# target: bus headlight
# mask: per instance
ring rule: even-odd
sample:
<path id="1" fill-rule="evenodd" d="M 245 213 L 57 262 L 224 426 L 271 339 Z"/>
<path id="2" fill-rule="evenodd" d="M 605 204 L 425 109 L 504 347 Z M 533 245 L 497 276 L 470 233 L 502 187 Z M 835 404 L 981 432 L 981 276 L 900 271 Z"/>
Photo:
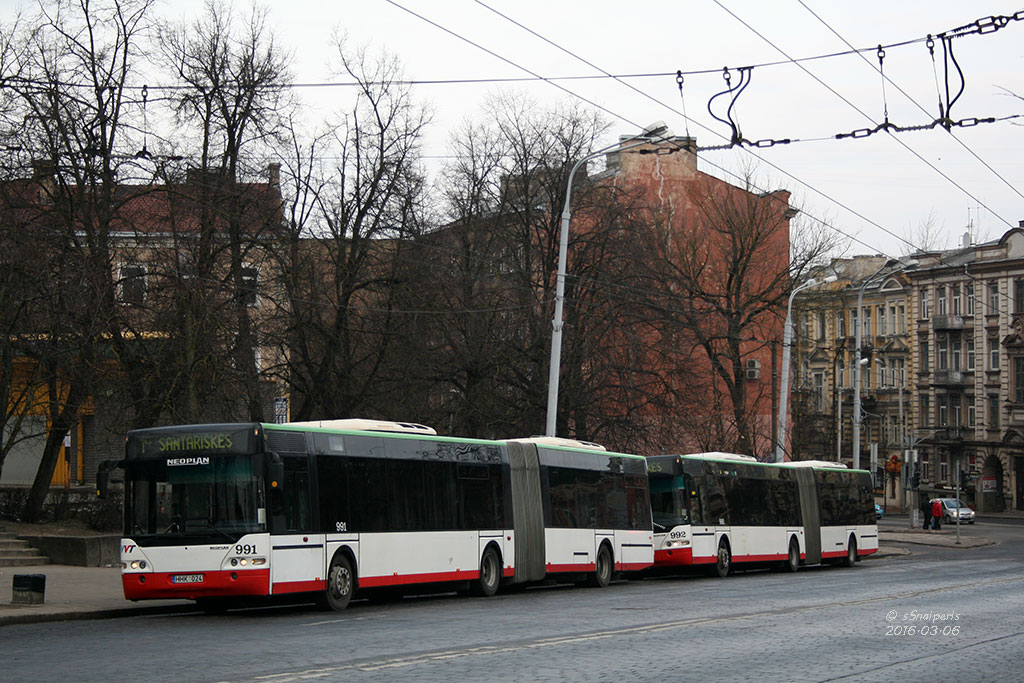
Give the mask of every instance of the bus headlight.
<path id="1" fill-rule="evenodd" d="M 689 546 L 689 540 L 673 540 L 665 543 L 664 547 L 668 549 L 687 547 Z"/>

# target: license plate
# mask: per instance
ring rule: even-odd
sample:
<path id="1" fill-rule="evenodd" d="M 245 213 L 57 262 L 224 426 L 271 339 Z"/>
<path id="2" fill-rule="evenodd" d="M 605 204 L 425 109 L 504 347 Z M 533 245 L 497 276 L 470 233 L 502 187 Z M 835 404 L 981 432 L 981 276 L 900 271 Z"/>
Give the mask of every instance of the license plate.
<path id="1" fill-rule="evenodd" d="M 172 583 L 177 584 L 183 584 L 202 583 L 204 579 L 204 574 L 184 574 L 182 575 L 172 575 Z"/>

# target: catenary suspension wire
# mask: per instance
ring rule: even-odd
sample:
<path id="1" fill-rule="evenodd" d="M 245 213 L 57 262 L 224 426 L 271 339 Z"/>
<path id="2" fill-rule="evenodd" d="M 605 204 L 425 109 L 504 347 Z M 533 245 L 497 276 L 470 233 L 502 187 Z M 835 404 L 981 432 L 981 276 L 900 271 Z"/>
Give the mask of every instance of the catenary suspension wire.
<path id="1" fill-rule="evenodd" d="M 1010 189 L 1024 200 L 1024 194 L 1019 190 L 950 130 L 947 131 L 951 137 L 987 169 L 991 172 Z M 797 0 L 812 16 L 820 22 L 842 42 L 852 48 L 851 43 L 833 27 L 820 16 L 807 6 L 803 0 Z M 918 102 L 901 87 L 878 69 L 883 79 L 889 83 L 920 110 L 927 115 L 931 115 L 927 109 Z M 933 58 L 933 72 L 935 79 L 936 91 L 939 95 L 941 107 L 941 96 L 939 89 L 938 77 Z M 864 55 L 857 53 L 872 69 L 876 67 Z M 934 58 L 934 44 L 930 49 Z M 932 40 L 930 35 L 928 41 Z"/>
<path id="2" fill-rule="evenodd" d="M 1012 223 L 991 208 L 958 183 L 896 136 L 891 137 L 909 152 L 957 188 L 991 213 L 1009 227 L 1014 227 Z M 790 57 L 787 53 L 743 19 L 728 8 L 719 0 L 713 0 L 719 7 L 785 57 Z M 870 121 L 875 125 L 879 125 L 874 119 L 801 64 L 797 64 L 803 71 L 845 103 Z"/>

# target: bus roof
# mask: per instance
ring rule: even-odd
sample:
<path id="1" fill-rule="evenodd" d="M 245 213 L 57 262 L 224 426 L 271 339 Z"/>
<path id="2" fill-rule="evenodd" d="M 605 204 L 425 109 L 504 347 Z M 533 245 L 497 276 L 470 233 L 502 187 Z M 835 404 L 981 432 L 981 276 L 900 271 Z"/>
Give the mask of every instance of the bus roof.
<path id="1" fill-rule="evenodd" d="M 784 466 L 791 467 L 805 467 L 830 469 L 849 469 L 845 464 L 833 461 L 807 460 L 809 461 L 792 461 L 783 463 Z"/>
<path id="2" fill-rule="evenodd" d="M 602 445 L 592 442 L 565 438 L 546 436 L 533 436 L 529 437 L 512 439 L 506 439 L 507 442 L 528 443 L 533 443 L 538 445 L 555 446 L 578 449 L 584 449 L 606 451 L 607 449 Z"/>
<path id="3" fill-rule="evenodd" d="M 417 423 L 353 418 L 349 419 L 339 419 L 312 421 L 305 421 L 284 423 L 284 425 L 325 429 L 356 431 L 396 432 L 403 433 L 411 433 L 429 435 L 437 435 L 436 429 Z"/>

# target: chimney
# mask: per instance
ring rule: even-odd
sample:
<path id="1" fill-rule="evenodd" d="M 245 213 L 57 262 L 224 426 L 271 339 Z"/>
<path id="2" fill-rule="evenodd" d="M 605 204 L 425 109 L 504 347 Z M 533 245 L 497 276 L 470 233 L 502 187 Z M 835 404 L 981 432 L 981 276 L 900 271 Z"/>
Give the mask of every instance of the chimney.
<path id="1" fill-rule="evenodd" d="M 963 234 L 962 239 L 962 248 L 967 248 L 971 246 L 971 235 L 969 231 L 968 231 Z"/>
<path id="2" fill-rule="evenodd" d="M 267 167 L 267 173 L 269 184 L 274 187 L 280 187 L 280 175 L 281 163 L 270 163 Z"/>

